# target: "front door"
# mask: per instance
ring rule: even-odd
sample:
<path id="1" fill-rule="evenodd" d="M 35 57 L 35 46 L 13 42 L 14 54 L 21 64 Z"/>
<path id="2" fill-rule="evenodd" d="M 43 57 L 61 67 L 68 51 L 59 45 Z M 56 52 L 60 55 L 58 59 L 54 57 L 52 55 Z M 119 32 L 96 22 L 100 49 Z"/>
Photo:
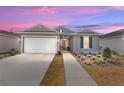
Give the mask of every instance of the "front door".
<path id="1" fill-rule="evenodd" d="M 68 49 L 66 48 L 70 46 L 69 45 L 68 39 L 62 39 L 61 41 L 61 45 L 64 49 Z"/>

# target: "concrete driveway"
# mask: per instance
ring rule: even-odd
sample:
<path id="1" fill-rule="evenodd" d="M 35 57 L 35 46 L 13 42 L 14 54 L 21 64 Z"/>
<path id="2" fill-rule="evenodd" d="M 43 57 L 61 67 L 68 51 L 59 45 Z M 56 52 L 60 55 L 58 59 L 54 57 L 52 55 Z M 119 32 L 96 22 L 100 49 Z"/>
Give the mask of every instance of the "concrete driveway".
<path id="1" fill-rule="evenodd" d="M 54 54 L 20 54 L 22 55 L 18 55 L 11 57 L 4 58 L 0 60 L 0 85 L 3 86 L 33 86 L 37 85 L 36 86 L 40 84 L 40 82 L 44 76 L 50 64 L 51 63 L 54 56 Z"/>

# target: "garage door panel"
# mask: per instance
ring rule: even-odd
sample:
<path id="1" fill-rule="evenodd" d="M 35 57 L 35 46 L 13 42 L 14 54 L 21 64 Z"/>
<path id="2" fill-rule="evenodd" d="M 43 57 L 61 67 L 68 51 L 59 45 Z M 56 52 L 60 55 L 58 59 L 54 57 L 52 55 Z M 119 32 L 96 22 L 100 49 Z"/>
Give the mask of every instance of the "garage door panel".
<path id="1" fill-rule="evenodd" d="M 56 53 L 57 51 L 57 38 L 52 38 L 54 37 L 48 38 L 43 38 L 45 37 L 41 38 L 24 38 L 24 53 Z"/>

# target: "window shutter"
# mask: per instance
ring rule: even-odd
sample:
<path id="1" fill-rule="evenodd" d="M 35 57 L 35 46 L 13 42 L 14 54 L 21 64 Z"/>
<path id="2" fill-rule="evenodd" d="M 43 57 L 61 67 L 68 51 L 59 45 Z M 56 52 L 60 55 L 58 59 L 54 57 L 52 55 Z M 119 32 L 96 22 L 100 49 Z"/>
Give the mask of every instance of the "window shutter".
<path id="1" fill-rule="evenodd" d="M 92 48 L 92 36 L 89 36 L 89 48 Z"/>
<path id="2" fill-rule="evenodd" d="M 80 37 L 80 48 L 83 48 L 83 37 Z"/>

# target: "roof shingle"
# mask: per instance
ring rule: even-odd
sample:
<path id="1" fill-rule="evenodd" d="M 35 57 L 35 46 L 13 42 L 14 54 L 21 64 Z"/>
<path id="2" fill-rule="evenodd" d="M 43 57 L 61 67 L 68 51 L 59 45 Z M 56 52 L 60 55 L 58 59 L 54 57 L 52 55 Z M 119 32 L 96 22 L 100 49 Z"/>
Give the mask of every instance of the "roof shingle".
<path id="1" fill-rule="evenodd" d="M 81 30 L 77 32 L 77 33 L 90 34 L 101 34 L 94 31 L 87 29 L 81 29 Z"/>
<path id="2" fill-rule="evenodd" d="M 25 32 L 46 32 L 53 31 L 56 32 L 54 30 L 48 27 L 44 26 L 40 24 L 35 26 L 34 26 L 24 31 Z"/>

